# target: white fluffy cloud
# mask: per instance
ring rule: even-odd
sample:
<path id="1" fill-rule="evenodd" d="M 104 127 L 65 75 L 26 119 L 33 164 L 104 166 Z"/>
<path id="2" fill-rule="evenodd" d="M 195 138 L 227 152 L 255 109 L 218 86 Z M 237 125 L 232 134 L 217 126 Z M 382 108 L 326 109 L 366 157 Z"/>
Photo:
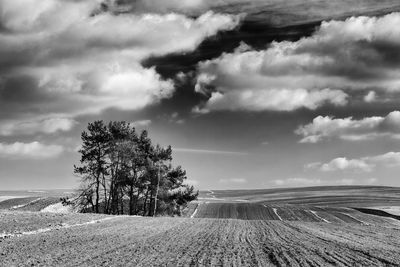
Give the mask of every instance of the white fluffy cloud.
<path id="1" fill-rule="evenodd" d="M 312 178 L 289 178 L 285 179 L 277 179 L 272 182 L 277 186 L 305 186 L 320 185 L 322 182 L 322 180 L 317 178 L 316 179 Z"/>
<path id="2" fill-rule="evenodd" d="M 72 116 L 90 113 L 97 113 L 109 108 L 128 110 L 136 110 L 158 102 L 162 99 L 171 97 L 175 86 L 171 80 L 163 80 L 154 68 L 146 69 L 139 63 L 152 55 L 157 56 L 194 50 L 204 39 L 215 34 L 219 31 L 233 29 L 239 22 L 239 17 L 208 12 L 195 19 L 178 14 L 135 14 L 131 13 L 115 15 L 113 13 L 101 11 L 99 3 L 95 1 L 44 0 L 39 2 L 31 0 L 16 0 L 14 1 L 1 1 L 0 6 L 2 11 L 0 26 L 5 30 L 0 33 L 0 73 L 2 77 L 0 84 L 0 104 L 6 109 L 21 109 L 25 111 L 39 108 L 44 113 L 68 114 Z"/>
<path id="3" fill-rule="evenodd" d="M 10 159 L 46 159 L 56 157 L 64 151 L 64 147 L 57 145 L 46 145 L 36 141 L 35 142 L 27 143 L 16 142 L 10 144 L 0 143 L 0 157 Z"/>
<path id="4" fill-rule="evenodd" d="M 42 119 L 38 118 L 39 119 L 33 119 L 29 121 L 22 121 L 14 120 L 2 122 L 0 125 L 0 135 L 6 136 L 17 135 L 30 135 L 38 133 L 42 133 L 49 134 L 54 133 L 60 131 L 68 131 L 72 129 L 77 123 L 76 121 L 70 118 L 59 117 L 55 116 L 55 117 L 46 118 Z"/>
<path id="5" fill-rule="evenodd" d="M 313 119 L 311 123 L 298 127 L 295 131 L 296 134 L 303 136 L 303 138 L 299 141 L 302 143 L 316 143 L 325 139 L 338 138 L 345 140 L 367 140 L 379 137 L 383 137 L 400 138 L 400 111 L 394 111 L 383 117 L 378 116 L 370 117 L 366 117 L 362 119 L 356 120 L 351 117 L 343 118 L 335 118 L 328 116 L 319 116 Z"/>
<path id="6" fill-rule="evenodd" d="M 369 103 L 372 102 L 376 101 L 376 99 L 377 97 L 375 92 L 373 91 L 369 91 L 364 97 L 364 101 Z"/>
<path id="7" fill-rule="evenodd" d="M 375 169 L 377 166 L 390 167 L 400 166 L 400 152 L 389 152 L 381 155 L 364 157 L 357 159 L 347 159 L 346 157 L 342 157 L 336 158 L 327 163 L 323 163 L 317 162 L 309 164 L 304 167 L 307 169 L 316 169 L 324 172 L 339 171 L 346 171 L 369 172 Z"/>
<path id="8" fill-rule="evenodd" d="M 244 184 L 248 182 L 246 179 L 242 178 L 230 178 L 228 179 L 221 179 L 220 178 L 219 183 L 226 184 L 234 183 L 235 184 Z"/>
<path id="9" fill-rule="evenodd" d="M 135 127 L 145 127 L 149 126 L 152 122 L 151 120 L 138 120 L 131 123 L 131 125 Z"/>
<path id="10" fill-rule="evenodd" d="M 339 171 L 348 170 L 363 171 L 367 172 L 371 171 L 373 166 L 370 165 L 363 160 L 359 159 L 348 159 L 344 157 L 340 157 L 342 158 L 336 158 L 331 161 L 328 163 L 322 164 L 320 167 L 321 170 L 326 172 L 331 171 Z"/>
<path id="11" fill-rule="evenodd" d="M 185 182 L 185 184 L 192 186 L 197 186 L 201 183 L 199 181 L 192 179 L 186 179 Z"/>
<path id="12" fill-rule="evenodd" d="M 376 183 L 378 179 L 374 178 L 365 178 L 361 179 L 349 178 L 344 178 L 332 180 L 331 179 L 309 178 L 289 178 L 285 179 L 278 179 L 271 181 L 274 186 L 280 187 L 284 186 L 285 187 L 295 187 L 312 186 L 316 186 L 339 185 L 344 185 L 365 184 L 370 185 Z"/>
<path id="13" fill-rule="evenodd" d="M 189 153 L 209 154 L 214 154 L 219 155 L 217 154 L 224 155 L 241 156 L 245 156 L 249 154 L 245 152 L 234 151 L 218 150 L 194 149 L 192 148 L 178 148 L 180 147 L 172 149 L 174 152 Z"/>
<path id="14" fill-rule="evenodd" d="M 292 110 L 301 107 L 314 109 L 326 102 L 336 105 L 346 105 L 346 95 L 355 95 L 357 91 L 364 90 L 368 92 L 373 88 L 383 94 L 396 92 L 400 92 L 400 58 L 397 52 L 400 48 L 400 29 L 392 26 L 400 23 L 400 13 L 393 13 L 382 17 L 353 17 L 343 21 L 335 21 L 323 22 L 318 30 L 311 36 L 295 41 L 273 42 L 267 49 L 258 51 L 243 44 L 232 53 L 226 53 L 216 59 L 201 62 L 198 67 L 198 76 L 196 90 L 210 97 L 208 101 L 196 109 L 202 111 L 225 109 L 270 110 Z M 370 102 L 376 98 L 376 94 L 372 93 L 367 96 L 365 100 Z"/>
<path id="15" fill-rule="evenodd" d="M 400 152 L 389 152 L 384 154 L 376 156 L 362 158 L 362 160 L 373 163 L 391 167 L 400 166 Z"/>
<path id="16" fill-rule="evenodd" d="M 200 113 L 204 113 L 217 110 L 238 110 L 261 111 L 265 110 L 290 111 L 301 108 L 315 109 L 327 102 L 337 105 L 343 105 L 348 102 L 346 101 L 347 95 L 339 90 L 332 90 L 328 89 L 318 90 L 294 89 L 245 89 L 239 90 L 229 91 L 225 93 L 217 92 L 212 92 L 211 96 L 205 105 L 194 110 Z"/>

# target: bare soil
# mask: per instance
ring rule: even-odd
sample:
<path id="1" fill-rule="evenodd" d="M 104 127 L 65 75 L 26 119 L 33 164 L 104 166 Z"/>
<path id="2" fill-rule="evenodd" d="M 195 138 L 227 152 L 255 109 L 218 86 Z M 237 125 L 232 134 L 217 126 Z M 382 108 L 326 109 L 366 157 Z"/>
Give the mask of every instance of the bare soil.
<path id="1" fill-rule="evenodd" d="M 56 199 L 48 199 L 32 202 L 17 211 L 0 211 L 0 266 L 181 266 L 400 266 L 400 222 L 398 218 L 374 211 L 373 206 L 368 205 L 368 210 L 356 208 L 361 205 L 371 203 L 374 197 L 387 205 L 399 198 L 398 189 L 375 187 L 364 188 L 348 187 L 339 187 L 319 191 L 312 188 L 265 192 L 245 191 L 236 192 L 228 191 L 207 191 L 206 196 L 208 200 L 192 203 L 184 212 L 185 217 L 176 218 L 168 217 L 158 217 L 154 218 L 87 214 L 58 214 L 24 211 L 23 209 L 38 210 Z M 280 193 L 283 199 L 277 200 Z"/>
<path id="2" fill-rule="evenodd" d="M 353 221 L 336 217 L 338 222 L 311 222 L 300 220 L 301 209 L 292 209 L 299 220 L 281 220 L 274 218 L 272 207 L 237 205 L 236 210 L 242 217 L 249 216 L 247 211 L 269 219 L 223 219 L 201 218 L 172 218 L 164 217 L 154 218 L 119 216 L 102 216 L 86 214 L 52 214 L 29 212 L 12 212 L 0 213 L 0 232 L 30 231 L 53 225 L 66 225 L 70 227 L 56 227 L 52 230 L 33 234 L 25 234 L 0 239 L 0 266 L 7 266 L 400 266 L 400 238 L 400 224 L 397 220 L 360 213 L 356 211 L 347 211 L 352 217 L 366 220 L 368 224 Z M 217 209 L 223 217 L 235 212 L 234 208 L 226 206 L 225 211 Z M 339 212 L 339 210 L 315 210 L 321 215 Z M 281 208 L 280 216 L 286 217 Z M 260 211 L 263 207 L 267 212 Z"/>

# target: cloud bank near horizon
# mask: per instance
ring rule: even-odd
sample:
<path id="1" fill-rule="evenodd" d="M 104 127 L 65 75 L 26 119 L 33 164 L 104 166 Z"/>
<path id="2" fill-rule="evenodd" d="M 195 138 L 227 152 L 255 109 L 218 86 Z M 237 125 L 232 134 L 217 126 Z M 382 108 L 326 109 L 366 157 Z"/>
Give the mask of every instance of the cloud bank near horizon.
<path id="1" fill-rule="evenodd" d="M 298 127 L 295 131 L 296 134 L 304 137 L 298 142 L 303 143 L 317 143 L 324 140 L 336 138 L 351 141 L 357 141 L 370 140 L 382 137 L 387 137 L 396 139 L 400 139 L 400 111 L 392 111 L 386 117 L 379 116 L 367 117 L 357 120 L 351 117 L 343 118 L 336 118 L 329 116 L 319 116 L 313 119 L 311 123 L 304 125 Z"/>
<path id="2" fill-rule="evenodd" d="M 60 155 L 64 150 L 63 146 L 57 145 L 48 145 L 41 143 L 37 141 L 33 141 L 35 142 L 27 143 L 17 142 L 8 144 L 6 143 L 0 143 L 0 157 L 9 159 L 13 160 L 28 159 L 35 159 L 33 160 L 42 159 L 47 159 L 56 157 Z"/>
<path id="3" fill-rule="evenodd" d="M 372 171 L 378 167 L 395 167 L 400 166 L 400 152 L 390 152 L 380 155 L 363 157 L 358 159 L 348 159 L 345 157 L 341 157 L 333 159 L 326 163 L 317 162 L 309 164 L 304 167 L 307 169 L 313 169 L 318 170 L 323 172 L 344 171 L 368 172 Z"/>

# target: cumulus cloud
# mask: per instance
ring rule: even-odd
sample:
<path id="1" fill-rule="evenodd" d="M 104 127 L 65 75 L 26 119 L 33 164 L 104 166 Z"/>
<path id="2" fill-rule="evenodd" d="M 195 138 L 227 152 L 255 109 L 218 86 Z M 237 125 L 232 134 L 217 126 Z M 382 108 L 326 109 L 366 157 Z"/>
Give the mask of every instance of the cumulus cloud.
<path id="1" fill-rule="evenodd" d="M 192 186 L 197 186 L 201 183 L 199 181 L 192 179 L 186 179 L 185 182 L 185 184 Z"/>
<path id="2" fill-rule="evenodd" d="M 372 102 L 376 101 L 376 99 L 377 97 L 375 92 L 373 91 L 369 91 L 364 97 L 364 101 L 369 103 Z"/>
<path id="3" fill-rule="evenodd" d="M 348 185 L 361 184 L 365 184 L 369 185 L 374 184 L 378 181 L 376 178 L 361 178 L 363 179 L 355 178 L 342 178 L 333 180 L 331 179 L 309 178 L 288 178 L 286 179 L 277 179 L 272 181 L 272 185 L 280 187 L 295 187 L 312 186 L 316 186 L 339 185 Z"/>
<path id="4" fill-rule="evenodd" d="M 299 143 L 316 143 L 326 139 L 337 138 L 345 140 L 368 140 L 380 137 L 400 138 L 400 111 L 394 111 L 383 117 L 379 116 L 367 117 L 357 120 L 356 120 L 351 117 L 341 119 L 328 116 L 319 116 L 313 119 L 311 123 L 299 127 L 295 130 L 295 134 L 303 136 Z"/>
<path id="5" fill-rule="evenodd" d="M 213 92 L 205 105 L 204 105 L 193 110 L 198 113 L 208 113 L 209 111 L 224 110 L 229 110 L 233 111 L 238 110 L 261 111 L 265 110 L 286 111 L 290 111 L 302 108 L 315 109 L 327 102 L 337 105 L 343 105 L 347 103 L 347 95 L 339 90 L 334 90 L 326 89 L 318 91 L 319 90 L 293 89 L 262 89 L 258 90 L 246 89 L 235 91 L 229 91 L 225 93 Z"/>
<path id="6" fill-rule="evenodd" d="M 17 142 L 9 144 L 4 143 L 0 143 L 0 157 L 10 159 L 46 159 L 56 157 L 61 154 L 64 150 L 63 146 L 55 145 L 46 145 L 36 141 L 29 143 L 25 143 Z"/>
<path id="7" fill-rule="evenodd" d="M 239 16 L 218 14 L 208 12 L 196 18 L 192 18 L 178 14 L 162 14 L 130 13 L 117 15 L 104 11 L 96 1 L 74 1 L 52 0 L 35 1 L 31 0 L 1 1 L 0 42 L 0 104 L 4 109 L 28 113 L 35 109 L 42 113 L 55 113 L 73 116 L 91 113 L 98 113 L 109 108 L 128 110 L 135 110 L 156 103 L 165 98 L 171 97 L 174 91 L 173 80 L 165 80 L 152 68 L 144 68 L 140 62 L 151 56 L 158 56 L 173 53 L 182 53 L 193 50 L 206 38 L 215 34 L 219 31 L 233 29 L 239 22 Z"/>
<path id="8" fill-rule="evenodd" d="M 400 58 L 397 52 L 400 48 L 400 30 L 393 26 L 400 22 L 400 13 L 393 13 L 382 17 L 353 17 L 343 21 L 333 21 L 323 22 L 319 28 L 313 35 L 294 42 L 287 41 L 279 42 L 273 42 L 267 49 L 258 51 L 243 45 L 231 53 L 226 53 L 216 59 L 201 62 L 198 66 L 198 73 L 196 91 L 205 94 L 210 99 L 198 107 L 196 111 L 225 110 L 293 110 L 302 107 L 310 109 L 314 109 L 325 103 L 330 103 L 338 106 L 347 104 L 347 96 L 355 96 L 358 91 L 370 92 L 372 88 L 382 94 L 391 94 L 400 91 Z M 366 97 L 366 101 L 376 100 L 376 94 L 372 93 Z"/>
<path id="9" fill-rule="evenodd" d="M 60 117 L 51 117 L 42 119 L 38 118 L 27 121 L 21 121 L 15 120 L 5 121 L 0 124 L 0 135 L 6 136 L 17 135 L 31 135 L 37 133 L 42 133 L 49 134 L 61 131 L 68 131 L 72 129 L 77 123 L 76 121 L 70 118 Z"/>
<path id="10" fill-rule="evenodd" d="M 221 179 L 220 178 L 219 183 L 226 184 L 233 183 L 238 184 L 242 184 L 247 183 L 247 179 L 241 178 L 230 178 L 228 179 Z"/>
<path id="11" fill-rule="evenodd" d="M 137 127 L 145 127 L 149 126 L 152 122 L 151 120 L 137 120 L 139 121 L 135 121 L 131 123 L 132 126 Z"/>
<path id="12" fill-rule="evenodd" d="M 318 185 L 322 183 L 321 179 L 307 178 L 289 178 L 285 179 L 277 179 L 273 181 L 274 184 L 278 186 L 294 186 L 299 185 L 303 186 Z"/>
<path id="13" fill-rule="evenodd" d="M 324 172 L 339 171 L 350 171 L 365 172 L 369 172 L 373 170 L 378 166 L 389 167 L 393 167 L 400 166 L 400 152 L 389 152 L 381 155 L 364 157 L 357 159 L 347 159 L 346 157 L 342 157 L 336 158 L 326 163 L 315 162 L 315 163 L 308 164 L 304 167 L 307 169 L 314 169 L 319 170 Z"/>
<path id="14" fill-rule="evenodd" d="M 244 156 L 249 154 L 245 152 L 232 151 L 218 150 L 208 150 L 202 149 L 184 148 L 178 148 L 180 147 L 172 149 L 175 152 L 190 153 L 209 154 L 214 154 L 238 156 Z"/>
<path id="15" fill-rule="evenodd" d="M 363 158 L 363 160 L 368 161 L 373 163 L 378 164 L 385 166 L 393 167 L 400 166 L 400 152 L 389 152 L 384 154 L 376 156 Z"/>
<path id="16" fill-rule="evenodd" d="M 331 171 L 336 171 L 351 170 L 368 172 L 372 170 L 373 166 L 370 165 L 363 160 L 359 159 L 348 159 L 344 157 L 339 157 L 341 158 L 336 158 L 329 162 L 321 165 L 319 168 L 322 171 L 328 172 Z M 314 167 L 314 168 L 320 164 L 315 164 L 312 166 L 308 166 L 310 167 Z"/>

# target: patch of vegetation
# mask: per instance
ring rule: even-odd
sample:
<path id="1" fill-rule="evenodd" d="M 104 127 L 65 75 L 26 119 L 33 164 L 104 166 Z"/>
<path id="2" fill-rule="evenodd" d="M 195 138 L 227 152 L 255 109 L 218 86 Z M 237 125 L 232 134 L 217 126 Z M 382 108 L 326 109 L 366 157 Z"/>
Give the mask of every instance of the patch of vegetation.
<path id="1" fill-rule="evenodd" d="M 82 132 L 81 138 L 83 143 L 79 151 L 81 155 L 80 166 L 74 166 L 74 172 L 81 177 L 82 182 L 78 197 L 76 201 L 78 205 L 82 206 L 84 211 L 88 211 L 96 213 L 140 215 L 145 216 L 153 216 L 160 214 L 180 215 L 182 209 L 191 201 L 196 199 L 198 195 L 192 186 L 187 185 L 183 182 L 187 179 L 186 172 L 180 167 L 172 167 L 172 150 L 171 145 L 165 148 L 153 144 L 146 130 L 139 133 L 128 123 L 121 121 L 106 124 L 102 121 L 97 121 L 88 124 L 87 131 Z M 70 200 L 64 199 L 66 204 Z"/>

